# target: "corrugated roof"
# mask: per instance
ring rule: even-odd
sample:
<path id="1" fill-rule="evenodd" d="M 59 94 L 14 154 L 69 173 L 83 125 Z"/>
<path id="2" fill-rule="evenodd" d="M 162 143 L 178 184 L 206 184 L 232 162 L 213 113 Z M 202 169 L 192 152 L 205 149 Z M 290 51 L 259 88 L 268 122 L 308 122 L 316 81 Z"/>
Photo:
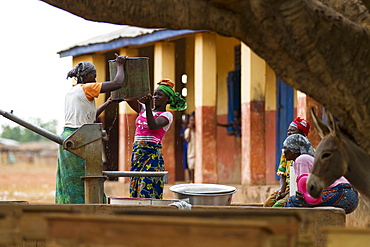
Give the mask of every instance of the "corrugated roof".
<path id="1" fill-rule="evenodd" d="M 6 146 L 18 146 L 19 144 L 19 142 L 11 139 L 0 138 L 0 144 L 2 144 Z"/>
<path id="2" fill-rule="evenodd" d="M 194 30 L 171 30 L 160 28 L 144 28 L 129 26 L 123 28 L 113 32 L 107 34 L 101 35 L 95 37 L 78 43 L 58 52 L 61 57 L 74 56 L 108 50 L 115 49 L 122 47 L 137 45 L 142 45 L 148 43 L 154 42 L 190 33 L 201 32 L 204 30 L 192 31 Z"/>
<path id="3" fill-rule="evenodd" d="M 107 34 L 103 34 L 89 39 L 75 44 L 65 49 L 58 52 L 58 54 L 76 47 L 88 46 L 94 44 L 103 43 L 107 43 L 111 41 L 116 40 L 120 38 L 129 38 L 138 37 L 143 35 L 152 33 L 158 30 L 162 30 L 163 29 L 153 28 L 144 28 L 129 26 L 125 27 L 109 33 Z"/>

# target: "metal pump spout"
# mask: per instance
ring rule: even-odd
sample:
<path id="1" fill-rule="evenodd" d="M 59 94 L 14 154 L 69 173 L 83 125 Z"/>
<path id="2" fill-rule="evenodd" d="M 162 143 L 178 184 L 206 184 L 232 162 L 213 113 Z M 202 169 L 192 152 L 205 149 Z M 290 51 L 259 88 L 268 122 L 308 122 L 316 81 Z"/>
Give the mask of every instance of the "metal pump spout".
<path id="1" fill-rule="evenodd" d="M 41 135 L 48 139 L 57 143 L 63 146 L 63 148 L 71 152 L 85 160 L 85 176 L 80 178 L 84 181 L 85 195 L 85 204 L 102 204 L 104 197 L 104 182 L 108 177 L 163 177 L 164 182 L 168 183 L 168 171 L 158 172 L 144 172 L 122 171 L 103 171 L 103 166 L 102 155 L 103 145 L 102 140 L 107 138 L 107 134 L 102 128 L 101 123 L 95 124 L 84 124 L 73 133 L 65 139 L 47 130 L 23 120 L 11 113 L 0 110 L 0 114 L 24 127 Z"/>
<path id="2" fill-rule="evenodd" d="M 32 131 L 43 136 L 48 139 L 62 145 L 67 150 L 86 160 L 85 171 L 85 176 L 81 178 L 84 182 L 85 190 L 85 204 L 103 203 L 104 193 L 104 182 L 107 177 L 103 176 L 102 151 L 102 139 L 106 137 L 106 132 L 102 128 L 101 124 L 85 124 L 78 129 L 71 135 L 65 139 L 47 130 L 23 120 L 13 114 L 0 109 L 0 114 L 7 118 Z"/>

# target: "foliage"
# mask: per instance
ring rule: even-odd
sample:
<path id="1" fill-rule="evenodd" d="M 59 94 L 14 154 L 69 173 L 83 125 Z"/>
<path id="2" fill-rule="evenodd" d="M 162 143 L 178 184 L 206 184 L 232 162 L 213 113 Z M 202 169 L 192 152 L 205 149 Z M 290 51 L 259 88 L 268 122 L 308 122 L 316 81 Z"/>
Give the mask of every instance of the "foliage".
<path id="1" fill-rule="evenodd" d="M 0 137 L 3 138 L 15 140 L 21 142 L 28 142 L 44 140 L 48 140 L 48 139 L 22 126 L 19 126 L 13 127 L 9 125 L 3 125 L 1 126 L 2 130 L 0 134 Z M 58 121 L 56 120 L 51 120 L 47 122 L 43 122 L 40 118 L 31 118 L 28 122 L 32 124 L 47 130 L 55 134 L 57 133 L 57 129 Z"/>

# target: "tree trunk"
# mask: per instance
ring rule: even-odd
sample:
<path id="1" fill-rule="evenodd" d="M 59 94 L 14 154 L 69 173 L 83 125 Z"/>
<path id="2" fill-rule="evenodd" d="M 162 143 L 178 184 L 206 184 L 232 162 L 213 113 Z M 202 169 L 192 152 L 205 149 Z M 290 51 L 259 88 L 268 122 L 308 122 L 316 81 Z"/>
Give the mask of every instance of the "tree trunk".
<path id="1" fill-rule="evenodd" d="M 217 0 L 144 0 L 43 0 L 43 1 L 89 20 L 103 22 L 136 26 L 176 29 L 210 30 L 225 36 L 232 36 L 241 40 L 266 61 L 269 65 L 286 83 L 303 92 L 322 104 L 346 126 L 359 145 L 370 154 L 370 86 L 370 65 L 369 35 L 370 17 L 366 6 L 370 5 L 370 0 L 364 0 L 365 6 L 360 0 L 256 0 L 252 1 L 234 0 L 225 1 Z"/>

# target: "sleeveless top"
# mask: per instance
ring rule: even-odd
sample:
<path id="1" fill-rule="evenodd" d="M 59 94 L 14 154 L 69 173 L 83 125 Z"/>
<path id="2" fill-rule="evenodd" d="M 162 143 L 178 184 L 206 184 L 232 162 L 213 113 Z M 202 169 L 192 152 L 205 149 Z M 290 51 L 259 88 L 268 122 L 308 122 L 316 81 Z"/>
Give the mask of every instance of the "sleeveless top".
<path id="1" fill-rule="evenodd" d="M 96 119 L 96 113 L 95 98 L 99 96 L 102 84 L 100 83 L 87 83 L 85 84 L 77 84 L 72 87 L 67 93 L 65 99 L 65 122 L 64 127 L 75 128 L 79 128 L 84 124 L 93 123 Z"/>

